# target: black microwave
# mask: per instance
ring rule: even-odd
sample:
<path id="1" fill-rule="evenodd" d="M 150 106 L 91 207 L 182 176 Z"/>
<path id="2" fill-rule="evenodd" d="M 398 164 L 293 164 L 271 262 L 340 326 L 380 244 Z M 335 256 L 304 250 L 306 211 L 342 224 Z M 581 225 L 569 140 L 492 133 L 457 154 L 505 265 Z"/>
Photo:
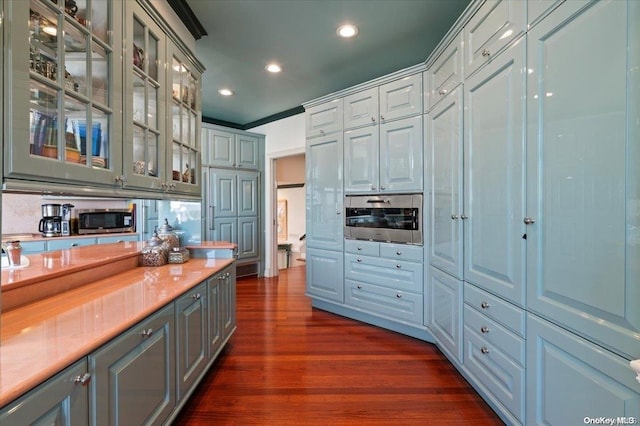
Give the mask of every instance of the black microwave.
<path id="1" fill-rule="evenodd" d="M 133 212 L 127 209 L 77 209 L 78 217 L 78 234 L 122 233 L 129 232 L 134 232 L 134 216 Z"/>

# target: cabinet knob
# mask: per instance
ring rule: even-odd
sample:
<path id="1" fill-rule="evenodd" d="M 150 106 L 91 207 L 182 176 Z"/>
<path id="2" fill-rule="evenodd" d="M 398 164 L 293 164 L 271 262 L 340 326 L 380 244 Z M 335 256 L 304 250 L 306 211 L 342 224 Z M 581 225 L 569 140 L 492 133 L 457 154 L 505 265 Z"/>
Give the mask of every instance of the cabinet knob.
<path id="1" fill-rule="evenodd" d="M 527 225 L 534 224 L 535 222 L 535 220 L 533 218 L 529 217 L 525 217 L 523 221 L 525 222 L 523 223 Z"/>
<path id="2" fill-rule="evenodd" d="M 360 251 L 362 250 L 362 247 L 357 247 L 357 250 Z"/>
<path id="3" fill-rule="evenodd" d="M 371 121 L 373 122 L 377 121 L 375 119 L 375 117 L 371 117 Z"/>
<path id="4" fill-rule="evenodd" d="M 452 220 L 454 220 L 458 219 L 459 216 L 454 214 L 452 214 L 451 217 Z"/>
<path id="5" fill-rule="evenodd" d="M 380 186 L 381 191 L 382 190 L 385 190 L 386 189 L 385 186 Z"/>
<path id="6" fill-rule="evenodd" d="M 325 131 L 324 133 L 324 130 L 320 129 L 322 130 L 319 131 L 321 135 L 324 135 Z"/>
<path id="7" fill-rule="evenodd" d="M 480 350 L 482 354 L 488 354 L 490 352 L 488 348 L 484 347 L 480 347 L 482 348 Z"/>
<path id="8" fill-rule="evenodd" d="M 201 294 L 193 294 L 192 297 L 192 299 L 197 300 L 199 300 L 201 298 Z"/>
<path id="9" fill-rule="evenodd" d="M 72 242 L 71 247 L 77 247 L 78 245 L 78 243 L 73 243 Z"/>
<path id="10" fill-rule="evenodd" d="M 484 301 L 482 302 L 481 303 L 481 308 L 484 309 L 488 309 L 490 306 L 488 302 Z"/>
<path id="11" fill-rule="evenodd" d="M 336 211 L 336 215 L 341 215 L 341 211 L 337 210 L 339 211 Z"/>
<path id="12" fill-rule="evenodd" d="M 371 190 L 376 190 L 376 186 L 372 185 L 371 186 Z"/>
<path id="13" fill-rule="evenodd" d="M 399 264 L 397 264 L 396 267 L 397 269 L 401 269 L 403 267 Z"/>
<path id="14" fill-rule="evenodd" d="M 491 54 L 489 50 L 485 49 L 481 52 L 481 54 L 483 57 L 487 57 Z"/>
<path id="15" fill-rule="evenodd" d="M 89 383 L 91 379 L 91 375 L 89 373 L 85 373 L 85 374 L 74 377 L 72 380 L 75 384 L 79 384 L 84 386 L 88 384 Z"/>
<path id="16" fill-rule="evenodd" d="M 480 329 L 480 331 L 484 334 L 490 333 L 489 332 L 489 328 L 485 326 L 482 326 Z"/>
<path id="17" fill-rule="evenodd" d="M 397 255 L 399 256 L 403 254 L 402 253 L 401 251 L 397 251 L 396 254 Z"/>
<path id="18" fill-rule="evenodd" d="M 441 89 L 439 92 L 439 94 L 443 96 L 447 94 L 449 92 L 445 89 Z"/>
<path id="19" fill-rule="evenodd" d="M 464 220 L 468 219 L 468 216 L 467 216 L 463 214 L 463 215 L 460 216 L 461 219 Z"/>
<path id="20" fill-rule="evenodd" d="M 361 258 L 357 258 L 356 260 L 358 263 L 362 262 L 362 259 Z"/>
<path id="21" fill-rule="evenodd" d="M 401 298 L 402 296 L 402 294 L 401 293 L 397 293 L 396 296 L 397 298 Z"/>
<path id="22" fill-rule="evenodd" d="M 384 117 L 384 116 L 381 115 L 380 118 L 382 120 L 386 119 Z"/>
<path id="23" fill-rule="evenodd" d="M 362 289 L 362 287 L 359 283 L 357 286 L 357 289 Z"/>
<path id="24" fill-rule="evenodd" d="M 144 337 L 148 337 L 152 336 L 153 332 L 153 329 L 150 328 L 146 330 L 143 330 L 140 334 Z"/>

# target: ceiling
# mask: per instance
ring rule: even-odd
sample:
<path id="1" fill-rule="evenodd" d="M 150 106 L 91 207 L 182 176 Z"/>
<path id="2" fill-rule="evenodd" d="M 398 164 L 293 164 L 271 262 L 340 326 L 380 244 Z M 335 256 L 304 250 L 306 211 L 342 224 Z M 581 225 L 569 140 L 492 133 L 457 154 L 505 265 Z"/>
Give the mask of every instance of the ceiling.
<path id="1" fill-rule="evenodd" d="M 196 41 L 196 55 L 206 68 L 202 81 L 202 120 L 238 128 L 246 129 L 302 111 L 302 103 L 423 62 L 466 8 L 471 0 L 183 0 L 208 34 Z M 357 25 L 359 32 L 353 39 L 342 39 L 335 34 L 338 27 L 347 22 Z M 284 68 L 280 74 L 270 74 L 265 69 L 266 63 L 277 61 Z M 229 88 L 236 93 L 230 97 L 223 97 L 216 92 L 222 88 Z"/>

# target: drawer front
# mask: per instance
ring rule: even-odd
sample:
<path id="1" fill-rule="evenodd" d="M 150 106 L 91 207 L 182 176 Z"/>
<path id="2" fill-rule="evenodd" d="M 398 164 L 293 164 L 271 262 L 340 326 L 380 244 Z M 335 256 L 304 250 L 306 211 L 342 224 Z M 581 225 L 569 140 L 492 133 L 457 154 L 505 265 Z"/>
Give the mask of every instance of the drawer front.
<path id="1" fill-rule="evenodd" d="M 464 368 L 480 383 L 499 400 L 506 409 L 522 423 L 524 419 L 524 390 L 525 368 L 515 362 L 499 348 L 486 341 L 475 329 L 464 328 Z"/>
<path id="2" fill-rule="evenodd" d="M 345 239 L 345 252 L 360 255 L 378 257 L 380 253 L 380 243 L 360 240 Z"/>
<path id="3" fill-rule="evenodd" d="M 423 246 L 418 246 L 399 244 L 394 244 L 380 243 L 380 256 L 384 258 L 408 261 L 417 262 L 421 263 L 424 261 Z"/>
<path id="4" fill-rule="evenodd" d="M 21 242 L 22 250 L 22 254 L 35 254 L 40 253 L 46 251 L 46 243 L 43 239 L 43 241 L 39 241 Z"/>
<path id="5" fill-rule="evenodd" d="M 47 249 L 48 251 L 65 249 L 69 249 L 75 247 L 91 245 L 96 244 L 96 240 L 95 236 L 90 238 L 77 238 L 65 239 L 47 240 Z"/>
<path id="6" fill-rule="evenodd" d="M 345 280 L 345 302 L 346 304 L 360 309 L 369 313 L 422 326 L 423 320 L 423 299 L 422 295 L 359 282 L 350 280 Z"/>
<path id="7" fill-rule="evenodd" d="M 464 294 L 464 302 L 491 318 L 520 336 L 524 336 L 525 324 L 525 312 L 520 308 L 468 283 L 465 283 Z"/>
<path id="8" fill-rule="evenodd" d="M 118 236 L 100 237 L 97 238 L 97 244 L 104 244 L 124 242 L 134 242 L 139 240 L 138 234 L 134 234 L 132 235 L 122 235 Z"/>
<path id="9" fill-rule="evenodd" d="M 374 284 L 396 290 L 409 291 L 418 294 L 423 294 L 423 269 L 422 265 L 416 263 L 349 254 L 345 254 L 345 277 L 354 280 L 364 283 Z"/>
<path id="10" fill-rule="evenodd" d="M 525 340 L 511 332 L 488 317 L 483 315 L 466 304 L 464 307 L 464 333 L 474 333 L 481 337 L 485 341 L 487 346 L 491 348 L 498 348 L 504 354 L 520 365 L 524 367 L 525 353 Z"/>

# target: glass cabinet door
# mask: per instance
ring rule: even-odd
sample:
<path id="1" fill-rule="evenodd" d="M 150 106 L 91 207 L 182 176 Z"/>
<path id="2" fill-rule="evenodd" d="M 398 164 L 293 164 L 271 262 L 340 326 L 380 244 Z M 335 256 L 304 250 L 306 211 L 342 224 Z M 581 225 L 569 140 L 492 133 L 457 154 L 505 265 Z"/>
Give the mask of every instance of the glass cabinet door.
<path id="1" fill-rule="evenodd" d="M 167 188 L 165 150 L 164 112 L 165 96 L 164 92 L 165 70 L 165 37 L 161 29 L 146 13 L 137 2 L 127 0 L 125 15 L 126 28 L 125 33 L 127 43 L 125 61 L 125 88 L 125 128 L 123 169 L 127 185 L 149 189 L 163 190 Z"/>
<path id="2" fill-rule="evenodd" d="M 200 106 L 200 73 L 176 51 L 172 55 L 170 67 L 171 95 L 172 100 L 171 105 L 171 156 L 168 160 L 167 168 L 171 170 L 170 183 L 170 190 L 200 193 L 200 176 L 198 172 L 200 159 L 200 146 L 199 123 L 201 119 Z"/>
<path id="3" fill-rule="evenodd" d="M 32 0 L 23 2 L 14 2 L 10 9 L 11 37 L 10 43 L 11 75 L 12 128 L 8 138 L 11 148 L 5 171 L 10 177 L 26 175 L 47 176 L 55 179 L 88 181 L 111 185 L 115 182 L 113 176 L 120 168 L 120 149 L 114 149 L 112 135 L 117 133 L 121 125 L 114 117 L 115 103 L 120 102 L 120 98 L 112 95 L 115 70 L 119 69 L 113 47 L 122 43 L 113 30 L 112 17 L 118 13 L 119 2 L 107 0 Z M 29 97 L 24 96 L 22 87 L 29 87 Z"/>

